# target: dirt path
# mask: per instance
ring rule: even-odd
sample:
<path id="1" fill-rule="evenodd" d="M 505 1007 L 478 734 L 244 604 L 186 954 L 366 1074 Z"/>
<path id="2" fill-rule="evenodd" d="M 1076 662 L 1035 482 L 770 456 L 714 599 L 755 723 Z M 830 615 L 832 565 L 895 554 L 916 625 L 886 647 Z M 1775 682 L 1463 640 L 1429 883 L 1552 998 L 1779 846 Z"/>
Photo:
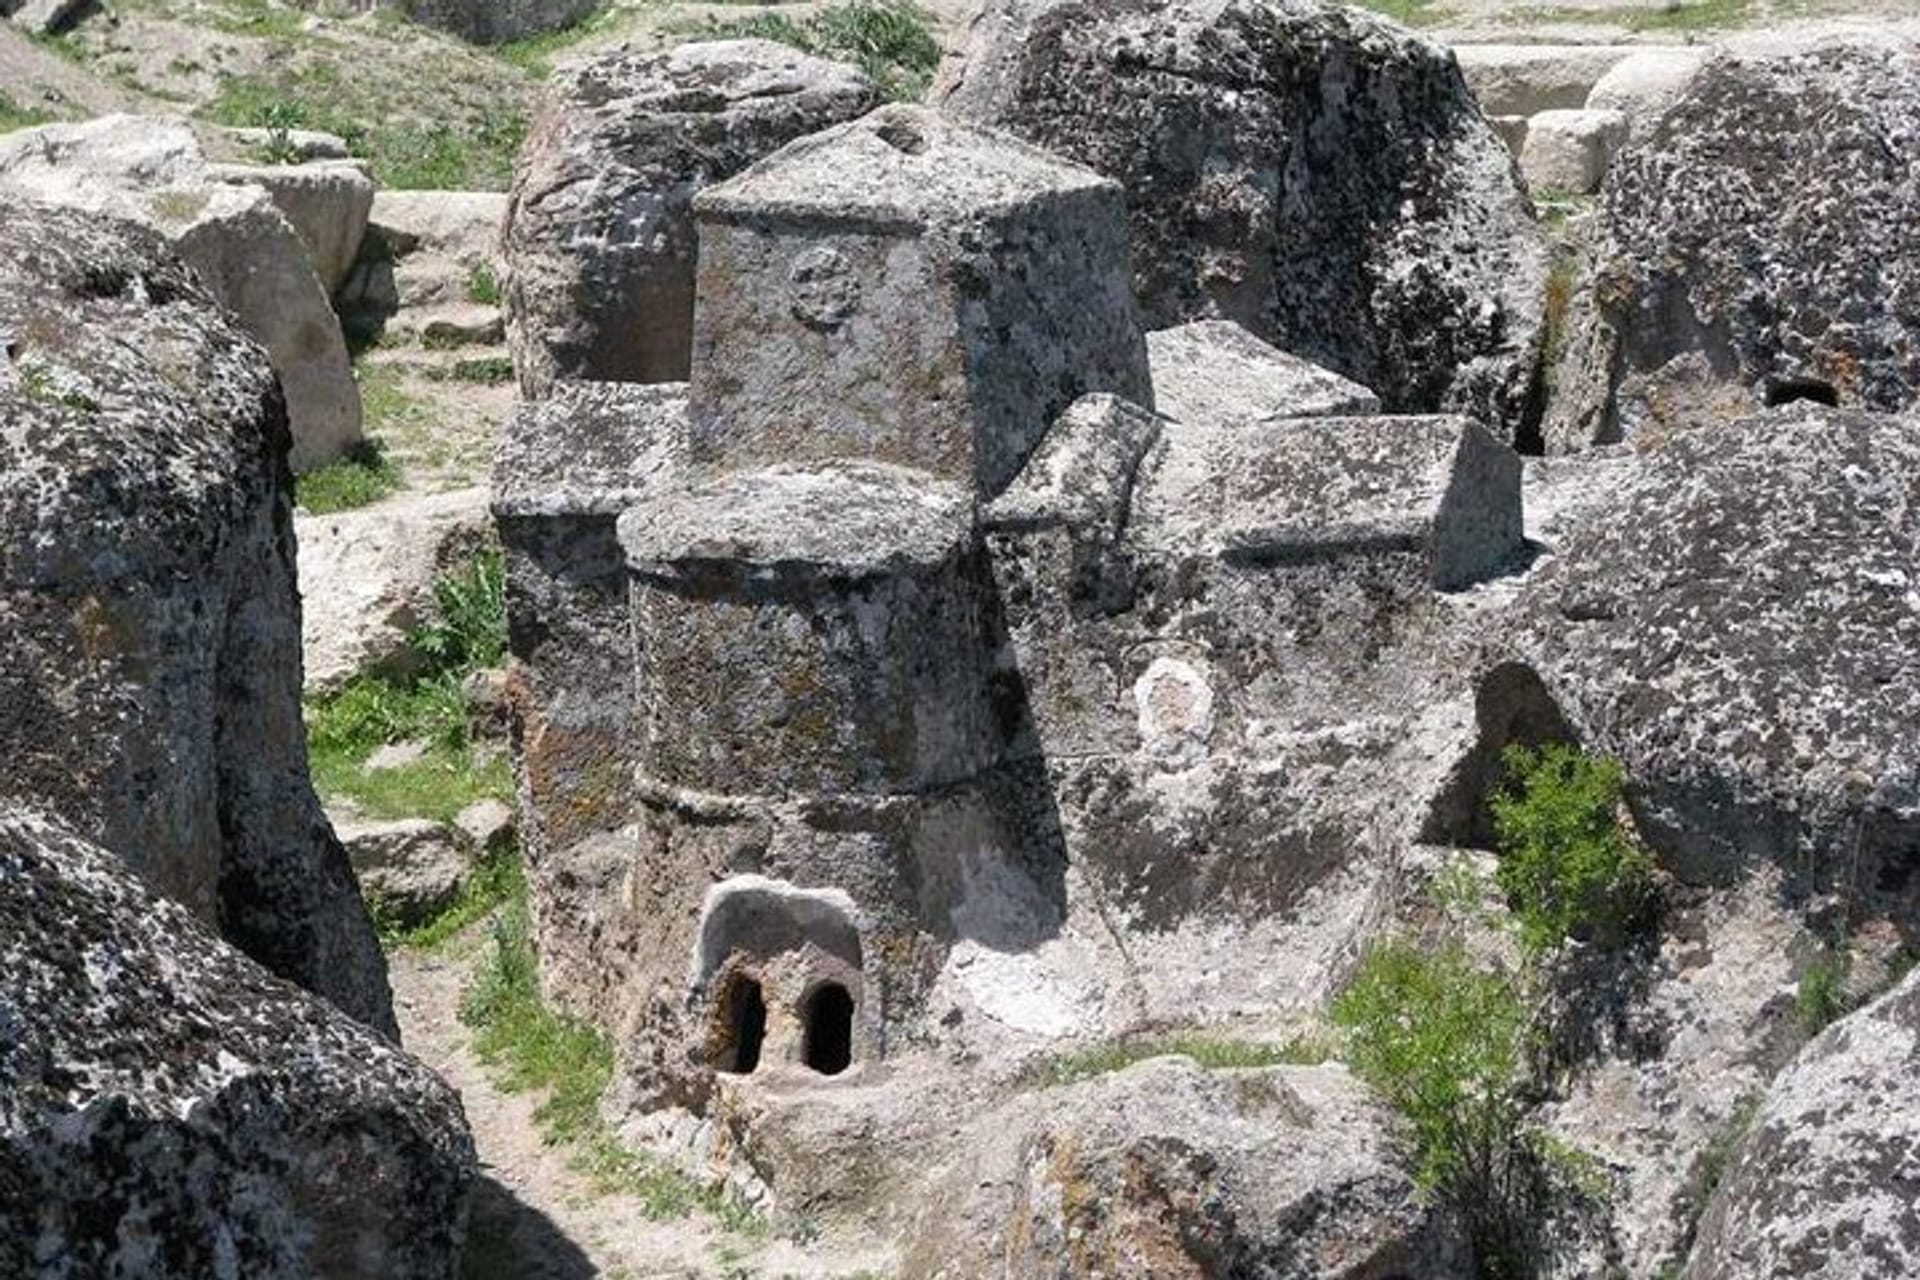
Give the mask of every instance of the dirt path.
<path id="1" fill-rule="evenodd" d="M 706 1214 L 668 1222 L 649 1221 L 639 1200 L 629 1195 L 602 1193 L 571 1167 L 569 1151 L 545 1144 L 534 1116 L 542 1095 L 505 1093 L 472 1053 L 469 1030 L 457 1019 L 461 992 L 484 944 L 484 924 L 433 951 L 399 950 L 390 956 L 391 982 L 405 1046 L 461 1093 L 481 1163 L 482 1180 L 474 1199 L 462 1280 L 741 1280 L 868 1275 L 821 1251 L 788 1241 L 730 1232 Z"/>

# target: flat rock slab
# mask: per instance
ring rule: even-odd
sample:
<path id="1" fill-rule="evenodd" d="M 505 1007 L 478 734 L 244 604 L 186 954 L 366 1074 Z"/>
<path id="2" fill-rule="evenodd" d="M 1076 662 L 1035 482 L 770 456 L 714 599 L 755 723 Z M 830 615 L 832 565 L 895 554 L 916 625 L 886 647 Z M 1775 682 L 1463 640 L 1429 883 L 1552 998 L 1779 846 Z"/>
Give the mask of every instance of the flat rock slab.
<path id="1" fill-rule="evenodd" d="M 1252 427 L 1273 418 L 1365 415 L 1380 412 L 1380 400 L 1369 390 L 1326 369 L 1273 347 L 1233 321 L 1202 321 L 1150 333 L 1147 339 L 1154 386 L 1155 409 L 1169 418 L 1195 425 Z"/>

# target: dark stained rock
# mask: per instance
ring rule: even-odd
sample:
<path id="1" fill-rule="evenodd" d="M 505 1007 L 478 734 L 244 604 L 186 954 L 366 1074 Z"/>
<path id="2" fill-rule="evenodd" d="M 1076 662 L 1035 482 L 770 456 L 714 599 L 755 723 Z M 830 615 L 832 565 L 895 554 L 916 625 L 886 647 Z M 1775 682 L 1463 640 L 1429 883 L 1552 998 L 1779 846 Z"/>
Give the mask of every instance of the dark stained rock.
<path id="1" fill-rule="evenodd" d="M 1911 303 L 1920 284 L 1920 42 L 1854 27 L 1844 36 L 1754 37 L 1711 59 L 1654 127 L 1640 132 L 1614 162 L 1606 185 L 1591 279 L 1545 431 L 1551 448 L 1571 448 L 1662 432 L 1798 398 L 1882 411 L 1899 411 L 1920 401 L 1920 311 Z"/>
<path id="2" fill-rule="evenodd" d="M 1920 1275 L 1920 973 L 1915 973 L 1874 1004 L 1834 1025 L 1812 1042 L 1774 1082 L 1701 1224 L 1686 1280 L 1789 1280 L 1796 1277 L 1865 1278 Z"/>
<path id="3" fill-rule="evenodd" d="M 417 23 L 450 33 L 475 44 L 498 44 L 558 31 L 587 19 L 598 7 L 598 0 L 378 0 L 381 7 L 398 10 Z M 370 3 L 361 3 L 359 7 L 371 7 Z"/>
<path id="4" fill-rule="evenodd" d="M 256 960 L 381 1030 L 394 1030 L 383 960 L 347 863 L 310 787 L 300 706 L 300 622 L 290 518 L 286 405 L 264 356 L 154 233 L 98 215 L 24 202 L 8 206 L 0 249 L 0 627 L 9 655 L 0 675 L 0 790 L 45 805 L 88 838 L 119 854 L 157 890 L 183 904 Z"/>
<path id="5" fill-rule="evenodd" d="M 437 1077 L 370 1030 L 268 973 L 223 943 L 181 907 L 152 895 L 118 858 L 26 810 L 0 806 L 0 1273 L 9 1277 L 137 1276 L 149 1280 L 244 1276 L 252 1280 L 428 1280 L 453 1275 L 475 1156 L 457 1098 Z"/>
<path id="6" fill-rule="evenodd" d="M 1801 405 L 1683 431 L 1644 453 L 1607 502 L 1584 518 L 1520 599 L 1522 646 L 1584 744 L 1624 762 L 1638 825 L 1682 880 L 1725 884 L 1759 860 L 1771 860 L 1815 890 L 1840 892 L 1859 906 L 1879 906 L 1912 924 L 1920 897 L 1920 581 L 1920 421 Z"/>
<path id="7" fill-rule="evenodd" d="M 855 70 L 767 40 L 695 43 L 657 54 L 614 53 L 562 70 L 519 158 L 503 240 L 508 334 L 523 392 L 541 396 L 555 378 L 645 382 L 684 381 L 689 371 L 697 239 L 691 209 L 692 196 L 804 134 L 862 115 L 878 102 L 873 84 Z"/>
<path id="8" fill-rule="evenodd" d="M 965 119 L 1000 127 L 1118 180 L 1126 187 L 1136 288 L 1149 329 L 1218 317 L 1373 389 L 1391 412 L 1469 412 L 1510 439 L 1523 421 L 1539 348 L 1546 259 L 1510 155 L 1478 110 L 1450 53 L 1380 18 L 1305 0 L 999 0 L 977 19 L 965 63 L 935 91 L 935 100 Z"/>

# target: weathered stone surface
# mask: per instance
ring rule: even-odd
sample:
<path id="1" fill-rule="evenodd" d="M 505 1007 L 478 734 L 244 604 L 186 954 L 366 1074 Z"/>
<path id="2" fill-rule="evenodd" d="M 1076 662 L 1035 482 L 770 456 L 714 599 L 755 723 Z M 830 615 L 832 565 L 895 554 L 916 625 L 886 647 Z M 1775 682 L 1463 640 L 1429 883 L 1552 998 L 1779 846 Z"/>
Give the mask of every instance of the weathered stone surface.
<path id="1" fill-rule="evenodd" d="M 1449 52 L 1368 13 L 1295 0 L 1124 0 L 1000 0 L 975 23 L 967 60 L 933 95 L 961 118 L 998 126 L 1120 181 L 1126 189 L 1135 285 L 1150 329 L 1208 317 L 1234 319 L 1265 340 L 1372 388 L 1391 411 L 1469 413 L 1510 439 L 1523 418 L 1539 345 L 1546 255 L 1509 155 L 1482 116 Z"/>
<path id="2" fill-rule="evenodd" d="M 596 0 L 376 0 L 381 7 L 395 9 L 420 24 L 442 30 L 476 44 L 499 44 L 562 30 L 587 18 L 596 9 Z"/>
<path id="3" fill-rule="evenodd" d="M 364 672 L 404 673 L 420 662 L 408 639 L 433 616 L 434 585 L 441 576 L 455 571 L 493 538 L 487 489 L 475 488 L 428 495 L 400 495 L 369 508 L 318 516 L 300 515 L 295 518 L 303 608 L 303 647 L 307 687 L 327 691 Z"/>
<path id="4" fill-rule="evenodd" d="M 1255 1274 L 1297 1280 L 1353 1280 L 1390 1275 L 1432 1280 L 1464 1274 L 1462 1253 L 1402 1166 L 1391 1119 L 1341 1067 L 1204 1072 L 1183 1058 L 1161 1058 L 1091 1082 L 1026 1098 L 991 1114 L 972 1129 L 964 1154 L 922 1204 L 901 1274 L 909 1280 L 977 1280 L 1014 1275 L 1046 1280 L 1092 1275 L 1140 1280 Z"/>
<path id="5" fill-rule="evenodd" d="M 1585 107 L 1591 90 L 1611 69 L 1636 52 L 1632 46 L 1616 45 L 1498 44 L 1455 44 L 1452 49 L 1469 87 L 1487 116 L 1530 116 L 1549 111 Z"/>
<path id="6" fill-rule="evenodd" d="M 453 903 L 472 866 L 471 847 L 461 830 L 427 818 L 384 821 L 339 821 L 335 827 L 352 863 L 363 892 L 392 922 L 405 926 L 427 920 Z"/>
<path id="7" fill-rule="evenodd" d="M 1056 415 L 1082 393 L 1110 392 L 1151 404 L 1148 358 L 1126 276 L 1125 222 L 1118 185 L 1000 134 L 957 123 L 924 108 L 895 106 L 802 140 L 694 200 L 701 236 L 688 456 L 696 466 L 738 467 L 862 458 L 926 471 L 989 497 L 1006 486 Z"/>
<path id="8" fill-rule="evenodd" d="M 358 255 L 375 198 L 376 186 L 362 163 L 345 160 L 325 160 L 317 162 L 288 165 L 215 164 L 210 173 L 221 181 L 263 187 L 304 244 L 315 272 L 328 295 L 341 288 Z"/>
<path id="9" fill-rule="evenodd" d="M 293 441 L 292 464 L 299 471 L 331 459 L 361 438 L 360 403 L 340 329 L 303 242 L 263 189 L 221 183 L 206 163 L 190 130 L 183 124 L 131 116 L 115 116 L 79 124 L 48 125 L 0 137 L 0 189 L 136 220 L 160 230 L 254 338 L 265 346 L 285 390 Z"/>
<path id="10" fill-rule="evenodd" d="M 1462 418 L 1310 418 L 1274 423 L 1260 433 L 1217 428 L 1171 431 L 1135 490 L 1132 533 L 1149 547 L 1194 549 L 1232 559 L 1280 564 L 1379 552 L 1418 551 L 1435 587 L 1450 590 L 1482 579 L 1517 560 L 1523 538 L 1519 458 L 1482 428 Z"/>
<path id="11" fill-rule="evenodd" d="M 1686 1275 L 1688 1280 L 1782 1280 L 1813 1275 L 1839 1280 L 1861 1280 L 1920 1272 L 1920 972 L 1874 1003 L 1826 1030 L 1775 1080 L 1706 1212 Z"/>
<path id="12" fill-rule="evenodd" d="M 1626 116 L 1613 110 L 1571 109 L 1544 111 L 1530 118 L 1520 158 L 1521 169 L 1534 193 L 1589 194 L 1598 191 L 1614 152 L 1626 139 L 1628 128 Z"/>
<path id="13" fill-rule="evenodd" d="M 1152 332 L 1147 337 L 1156 409 L 1168 417 L 1198 426 L 1235 426 L 1251 429 L 1267 419 L 1371 414 L 1380 411 L 1379 399 L 1365 388 L 1305 360 L 1280 351 L 1231 321 L 1203 321 Z"/>
<path id="14" fill-rule="evenodd" d="M 1682 45 L 1638 49 L 1616 63 L 1596 82 L 1584 105 L 1591 110 L 1616 110 L 1626 118 L 1630 135 L 1637 135 L 1658 122 L 1710 56 L 1709 50 Z"/>
<path id="15" fill-rule="evenodd" d="M 1603 201 L 1589 317 L 1570 343 L 1546 434 L 1576 444 L 1656 435 L 1761 405 L 1800 398 L 1894 412 L 1920 402 L 1920 322 L 1900 300 L 1915 290 L 1913 245 L 1920 243 L 1920 155 L 1910 143 L 1920 130 L 1920 43 L 1892 31 L 1878 34 L 1854 28 L 1849 35 L 1731 45 L 1702 68 L 1658 125 L 1638 133 L 1614 160 Z"/>
<path id="16" fill-rule="evenodd" d="M 0 232 L 0 327 L 8 359 L 0 369 L 0 626 L 10 653 L 0 682 L 0 790 L 44 804 L 91 839 L 120 854 L 159 891 L 181 902 L 255 959 L 382 1029 L 393 1028 L 383 962 L 342 852 L 310 788 L 300 707 L 299 614 L 289 513 L 285 406 L 262 352 L 233 326 L 199 280 L 149 231 L 96 214 L 24 201 L 10 205 Z"/>
<path id="17" fill-rule="evenodd" d="M 0 808 L 0 1078 L 0 1273 L 11 1277 L 132 1276 L 172 1280 L 236 1274 L 274 1280 L 443 1280 L 455 1270 L 475 1160 L 457 1096 L 430 1071 L 328 1005 L 280 981 L 223 943 L 179 906 L 154 896 L 119 859 L 23 809 Z"/>
<path id="18" fill-rule="evenodd" d="M 689 375 L 697 240 L 690 201 L 699 190 L 736 173 L 797 137 L 862 115 L 878 102 L 873 84 L 857 71 L 769 41 L 741 40 L 687 44 L 655 54 L 617 53 L 590 59 L 560 71 L 518 162 L 504 235 L 508 329 L 522 391 L 541 396 L 556 378 L 646 382 L 684 381 Z"/>
<path id="19" fill-rule="evenodd" d="M 1920 740 L 1914 735 L 1915 691 L 1920 689 L 1920 599 L 1913 586 L 1920 536 L 1908 515 L 1920 501 L 1920 432 L 1910 420 L 1800 405 L 1715 425 L 1692 424 L 1644 456 L 1610 497 L 1602 517 L 1585 520 L 1526 586 L 1525 648 L 1585 745 L 1625 764 L 1636 820 L 1665 865 L 1687 882 L 1727 883 L 1759 861 L 1773 861 L 1794 874 L 1801 888 L 1842 891 L 1862 910 L 1880 908 L 1911 920 L 1920 886 L 1910 872 L 1920 836 Z"/>
<path id="20" fill-rule="evenodd" d="M 515 844 L 515 820 L 513 809 L 498 800 L 484 799 L 465 807 L 456 817 L 455 824 L 464 835 L 478 858 L 500 857 L 512 852 Z"/>
<path id="21" fill-rule="evenodd" d="M 218 131 L 251 154 L 246 158 L 255 158 L 267 147 L 284 148 L 296 163 L 322 160 L 346 160 L 352 155 L 348 143 L 338 135 L 322 131 L 301 129 L 280 129 L 257 127 L 227 127 Z"/>

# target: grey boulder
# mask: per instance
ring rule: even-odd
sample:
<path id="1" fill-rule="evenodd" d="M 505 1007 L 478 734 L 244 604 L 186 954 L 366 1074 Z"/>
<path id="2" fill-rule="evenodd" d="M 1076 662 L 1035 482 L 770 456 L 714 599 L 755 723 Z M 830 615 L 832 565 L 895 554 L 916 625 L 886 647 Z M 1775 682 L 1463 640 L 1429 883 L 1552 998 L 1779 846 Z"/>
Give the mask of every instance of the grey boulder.
<path id="1" fill-rule="evenodd" d="M 1827 1029 L 1773 1082 L 1702 1222 L 1685 1280 L 1784 1280 L 1815 1275 L 1825 1280 L 1864 1280 L 1920 1274 L 1920 973 L 1913 974 L 1875 1003 Z"/>
<path id="2" fill-rule="evenodd" d="M 1546 255 L 1511 157 L 1478 108 L 1450 53 L 1381 18 L 1305 0 L 996 0 L 975 22 L 965 59 L 935 87 L 934 100 L 966 120 L 996 126 L 1118 180 L 1126 188 L 1134 278 L 1147 328 L 1216 317 L 1237 321 L 1260 337 L 1374 390 L 1390 412 L 1468 412 L 1510 440 L 1524 422 L 1540 344 Z"/>
<path id="3" fill-rule="evenodd" d="M 116 857 L 26 810 L 4 806 L 0 819 L 0 1274 L 29 1280 L 132 1275 L 152 1280 L 245 1276 L 253 1280 L 443 1280 L 454 1272 L 476 1160 L 458 1099 L 432 1072 L 328 1005 L 273 977 L 222 942 L 183 909 L 150 893 Z"/>
<path id="4" fill-rule="evenodd" d="M 562 69 L 519 157 L 503 238 L 508 339 L 524 393 L 541 396 L 555 379 L 646 382 L 684 381 L 689 374 L 697 240 L 691 208 L 692 196 L 803 135 L 863 115 L 879 101 L 872 82 L 855 70 L 763 39 L 688 44 L 656 54 L 615 53 Z"/>
<path id="5" fill-rule="evenodd" d="M 1920 317 L 1909 303 L 1920 281 L 1920 43 L 1892 32 L 1847 34 L 1736 42 L 1685 80 L 1685 88 L 1654 126 L 1639 126 L 1609 168 L 1590 283 L 1568 346 L 1546 432 L 1553 447 L 1570 448 L 1649 435 L 1796 399 L 1893 412 L 1920 403 Z"/>
<path id="6" fill-rule="evenodd" d="M 254 959 L 382 1030 L 394 1028 L 383 961 L 344 855 L 310 787 L 300 702 L 300 623 L 290 516 L 286 407 L 266 359 L 155 232 L 100 215 L 27 201 L 10 206 L 0 232 L 0 627 L 9 656 L 0 673 L 0 792 L 37 802 L 128 862 L 158 891 L 182 903 Z"/>

